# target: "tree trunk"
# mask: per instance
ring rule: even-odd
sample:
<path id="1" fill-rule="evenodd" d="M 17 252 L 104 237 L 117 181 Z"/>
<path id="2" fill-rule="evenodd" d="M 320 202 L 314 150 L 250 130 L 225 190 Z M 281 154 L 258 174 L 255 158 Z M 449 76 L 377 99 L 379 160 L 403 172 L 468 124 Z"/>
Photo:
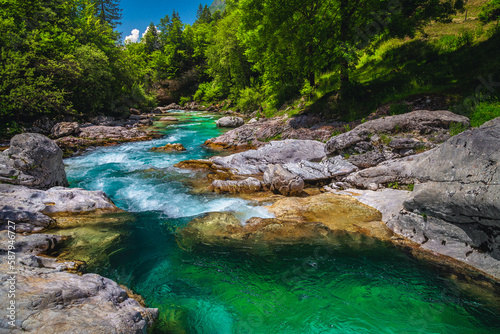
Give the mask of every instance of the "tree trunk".
<path id="1" fill-rule="evenodd" d="M 311 71 L 309 74 L 309 83 L 312 88 L 314 88 L 316 84 L 315 81 L 315 73 Z"/>
<path id="2" fill-rule="evenodd" d="M 342 51 L 343 52 L 342 59 L 340 63 L 340 92 L 341 96 L 344 95 L 345 89 L 349 83 L 349 70 L 348 49 L 347 43 L 348 39 L 348 4 L 348 0 L 340 0 L 340 18 L 341 22 L 340 31 L 340 39 Z"/>

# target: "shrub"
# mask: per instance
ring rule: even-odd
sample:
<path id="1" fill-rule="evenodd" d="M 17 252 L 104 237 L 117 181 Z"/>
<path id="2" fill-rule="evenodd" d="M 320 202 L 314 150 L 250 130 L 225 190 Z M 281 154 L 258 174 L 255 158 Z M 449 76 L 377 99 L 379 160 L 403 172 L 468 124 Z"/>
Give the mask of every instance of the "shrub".
<path id="1" fill-rule="evenodd" d="M 258 90 L 260 89 L 247 87 L 240 92 L 240 95 L 237 101 L 237 107 L 241 109 L 244 112 L 252 112 L 258 109 L 262 105 L 264 98 L 263 94 Z"/>

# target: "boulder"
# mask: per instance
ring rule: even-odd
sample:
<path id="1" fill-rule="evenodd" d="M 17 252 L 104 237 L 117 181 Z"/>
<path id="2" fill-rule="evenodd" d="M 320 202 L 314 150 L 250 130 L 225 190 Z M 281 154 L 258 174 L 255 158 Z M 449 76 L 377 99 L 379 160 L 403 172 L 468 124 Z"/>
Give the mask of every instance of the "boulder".
<path id="1" fill-rule="evenodd" d="M 280 165 L 276 165 L 270 164 L 263 175 L 264 183 L 272 192 L 286 196 L 297 196 L 301 194 L 303 190 L 304 186 L 304 180 L 297 175 L 293 174 L 286 170 Z"/>
<path id="2" fill-rule="evenodd" d="M 170 110 L 181 110 L 185 109 L 183 108 L 179 105 L 175 103 L 172 103 L 167 106 L 160 109 L 165 110 L 167 111 Z"/>
<path id="3" fill-rule="evenodd" d="M 103 192 L 99 191 L 91 191 L 75 188 L 54 187 L 48 190 L 38 190 L 16 185 L 0 184 L 0 229 L 5 229 L 9 221 L 16 223 L 16 231 L 21 232 L 38 232 L 48 228 L 56 224 L 56 220 L 53 216 L 59 214 L 77 214 L 95 212 L 121 212 Z"/>
<path id="4" fill-rule="evenodd" d="M 176 241 L 184 248 L 191 249 L 202 247 L 231 247 L 241 251 L 248 251 L 262 253 L 286 245 L 294 247 L 303 244 L 319 244 L 332 243 L 333 233 L 329 229 L 319 222 L 307 222 L 287 221 L 270 218 L 252 218 L 243 224 L 230 212 L 213 212 L 193 220 L 185 227 L 179 230 Z"/>
<path id="5" fill-rule="evenodd" d="M 62 158 L 62 151 L 53 141 L 41 134 L 26 133 L 14 136 L 11 140 L 9 149 L 0 153 L 0 182 L 22 185 L 35 188 L 45 189 L 56 186 L 68 186 Z"/>
<path id="6" fill-rule="evenodd" d="M 124 127 L 120 126 L 91 126 L 82 128 L 79 137 L 94 140 L 128 140 L 143 137 L 147 137 L 147 133 L 136 129 L 128 129 Z"/>
<path id="7" fill-rule="evenodd" d="M 76 135 L 79 133 L 80 129 L 79 123 L 75 122 L 62 122 L 55 124 L 51 131 L 51 135 L 56 138 L 58 138 L 68 136 Z"/>
<path id="8" fill-rule="evenodd" d="M 417 182 L 409 198 L 405 200 L 397 215 L 388 221 L 387 225 L 395 232 L 421 245 L 421 249 L 448 256 L 474 267 L 495 278 L 500 280 L 500 150 L 500 117 L 478 128 L 467 131 L 453 137 L 438 147 L 421 155 L 412 161 L 406 160 L 404 169 L 406 175 L 410 176 Z"/>
<path id="9" fill-rule="evenodd" d="M 131 115 L 140 115 L 142 112 L 139 110 L 134 108 L 130 108 L 130 110 L 129 110 Z"/>
<path id="10" fill-rule="evenodd" d="M 239 117 L 229 116 L 225 116 L 227 117 L 223 117 L 216 121 L 216 123 L 217 127 L 234 128 L 241 127 L 244 123 L 244 122 L 243 118 Z"/>
<path id="11" fill-rule="evenodd" d="M 351 174 L 346 177 L 345 181 L 355 187 L 367 189 L 372 184 L 379 186 L 387 185 L 391 183 L 396 183 L 404 185 L 415 183 L 416 179 L 415 169 L 414 167 L 417 162 L 424 159 L 434 151 L 432 150 L 429 151 L 399 159 L 388 160 L 376 166 L 358 171 Z"/>
<path id="12" fill-rule="evenodd" d="M 357 152 L 362 153 L 368 151 L 372 141 L 372 136 L 376 134 L 384 135 L 388 140 L 389 147 L 400 149 L 415 148 L 421 144 L 419 140 L 410 137 L 419 137 L 428 142 L 430 141 L 439 142 L 441 138 L 446 138 L 445 134 L 448 134 L 450 126 L 454 124 L 460 124 L 465 127 L 469 126 L 469 118 L 455 114 L 449 111 L 437 111 L 419 110 L 408 113 L 399 115 L 384 117 L 369 121 L 361 124 L 352 130 L 334 137 L 329 140 L 326 146 L 326 154 L 332 156 L 340 154 Z M 429 149 L 433 146 L 429 143 L 427 143 Z M 393 135 L 397 139 L 392 139 Z M 382 144 L 387 144 L 382 140 Z"/>
<path id="13" fill-rule="evenodd" d="M 222 193 L 226 192 L 231 193 L 251 193 L 259 191 L 262 187 L 261 183 L 258 179 L 251 177 L 241 180 L 214 180 L 209 188 L 216 193 Z"/>
<path id="14" fill-rule="evenodd" d="M 186 149 L 182 144 L 178 143 L 174 143 L 172 144 L 166 144 L 165 146 L 161 147 L 154 147 L 150 149 L 151 151 L 162 152 L 170 152 L 174 151 L 179 152 L 186 151 Z"/>
<path id="15" fill-rule="evenodd" d="M 110 116 L 98 116 L 91 118 L 90 121 L 93 124 L 99 126 L 112 126 L 116 125 L 116 120 L 114 117 Z"/>
<path id="16" fill-rule="evenodd" d="M 264 172 L 269 164 L 276 164 L 297 163 L 304 160 L 311 161 L 321 161 L 325 156 L 324 148 L 325 144 L 317 141 L 309 140 L 298 140 L 288 139 L 290 140 L 276 141 L 271 142 L 257 150 L 251 150 L 234 154 L 226 157 L 217 157 L 210 159 L 216 164 L 232 170 L 234 174 L 246 175 L 259 174 Z"/>
<path id="17" fill-rule="evenodd" d="M 352 173 L 358 170 L 358 168 L 340 156 L 326 159 L 318 163 L 312 162 L 305 160 L 295 163 L 288 163 L 283 165 L 283 168 L 295 175 L 297 175 L 303 180 L 307 182 L 316 182 L 330 179 Z"/>
<path id="18" fill-rule="evenodd" d="M 159 119 L 159 121 L 164 122 L 175 122 L 179 121 L 178 118 L 170 116 L 165 116 L 167 117 L 163 117 Z"/>

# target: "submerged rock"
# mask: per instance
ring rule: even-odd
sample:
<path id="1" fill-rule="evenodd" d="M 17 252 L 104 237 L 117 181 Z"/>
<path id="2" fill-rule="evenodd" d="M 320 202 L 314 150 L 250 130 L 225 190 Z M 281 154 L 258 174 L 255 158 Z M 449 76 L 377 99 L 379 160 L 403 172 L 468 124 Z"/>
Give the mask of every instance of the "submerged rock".
<path id="1" fill-rule="evenodd" d="M 56 186 L 68 186 L 62 158 L 63 154 L 61 150 L 53 141 L 41 134 L 25 133 L 13 137 L 10 142 L 10 148 L 0 153 L 0 182 L 21 185 L 36 188 L 45 189 Z"/>
<path id="2" fill-rule="evenodd" d="M 304 198 L 288 198 L 279 200 L 269 208 L 270 213 L 276 214 L 276 218 L 252 218 L 242 224 L 232 213 L 224 212 L 210 213 L 193 220 L 185 227 L 178 230 L 177 241 L 182 248 L 191 249 L 205 246 L 216 247 L 230 247 L 238 250 L 264 253 L 285 245 L 296 247 L 300 245 L 324 245 L 337 246 L 341 244 L 351 247 L 371 244 L 376 240 L 388 241 L 394 235 L 380 220 L 382 215 L 376 210 L 358 202 L 350 197 L 330 194 L 323 194 Z"/>
<path id="3" fill-rule="evenodd" d="M 184 248 L 190 249 L 202 246 L 219 247 L 230 247 L 241 250 L 260 251 L 267 252 L 270 248 L 282 245 L 317 244 L 325 243 L 333 236 L 331 231 L 321 223 L 312 223 L 289 221 L 285 221 L 272 218 L 252 218 L 243 225 L 232 213 L 224 212 L 219 212 L 215 213 L 209 213 L 199 218 L 194 219 L 185 227 L 179 231 L 177 241 Z"/>
<path id="4" fill-rule="evenodd" d="M 170 152 L 175 151 L 179 152 L 186 151 L 186 149 L 182 144 L 178 143 L 174 143 L 172 144 L 166 144 L 165 146 L 161 147 L 154 147 L 150 149 L 151 151 L 162 152 Z"/>

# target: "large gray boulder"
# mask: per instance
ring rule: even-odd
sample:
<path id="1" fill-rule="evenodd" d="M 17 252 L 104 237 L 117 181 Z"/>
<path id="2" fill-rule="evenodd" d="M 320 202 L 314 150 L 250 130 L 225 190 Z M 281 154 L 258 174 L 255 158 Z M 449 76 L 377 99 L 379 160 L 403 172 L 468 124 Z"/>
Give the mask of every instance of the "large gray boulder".
<path id="1" fill-rule="evenodd" d="M 245 123 L 244 122 L 243 118 L 239 117 L 231 116 L 225 116 L 227 117 L 223 117 L 216 121 L 216 123 L 217 127 L 232 128 L 236 128 L 241 126 Z"/>
<path id="2" fill-rule="evenodd" d="M 415 189 L 410 198 L 404 202 L 404 209 L 397 219 L 391 220 L 388 224 L 394 231 L 420 244 L 425 249 L 455 258 L 473 266 L 499 279 L 500 277 L 500 117 L 476 129 L 467 131 L 452 138 L 415 163 L 411 169 L 411 173 L 420 183 L 415 184 Z"/>
<path id="3" fill-rule="evenodd" d="M 286 196 L 297 196 L 301 194 L 303 190 L 304 186 L 304 181 L 298 176 L 289 172 L 280 165 L 269 165 L 263 176 L 264 183 L 272 192 Z"/>
<path id="4" fill-rule="evenodd" d="M 286 170 L 298 176 L 305 181 L 312 182 L 327 180 L 354 172 L 358 170 L 358 168 L 340 156 L 326 159 L 318 163 L 305 160 L 295 163 L 289 163 L 282 165 Z"/>
<path id="5" fill-rule="evenodd" d="M 334 137 L 329 140 L 326 145 L 326 154 L 330 156 L 347 153 L 364 153 L 373 149 L 374 146 L 386 145 L 382 141 L 377 143 L 372 137 L 378 139 L 382 139 L 378 135 L 384 135 L 390 142 L 388 148 L 399 150 L 403 149 L 407 150 L 421 146 L 426 146 L 430 148 L 434 145 L 430 142 L 442 142 L 449 138 L 449 130 L 451 125 L 455 124 L 459 124 L 464 127 L 469 126 L 469 120 L 467 117 L 455 114 L 449 111 L 442 110 L 438 111 L 418 110 L 408 113 L 399 115 L 384 117 L 369 121 L 361 124 L 352 130 Z M 412 137 L 418 137 L 418 140 Z"/>
<path id="6" fill-rule="evenodd" d="M 16 232 L 38 232 L 48 228 L 57 222 L 51 216 L 55 214 L 65 214 L 69 213 L 76 214 L 94 212 L 99 209 L 102 212 L 121 212 L 103 192 L 99 191 L 91 191 L 75 188 L 54 187 L 48 190 L 38 190 L 16 185 L 0 184 L 0 230 L 5 228 L 9 221 L 16 223 Z"/>
<path id="7" fill-rule="evenodd" d="M 257 150 L 251 150 L 224 157 L 216 157 L 211 159 L 214 163 L 223 167 L 231 169 L 236 174 L 245 175 L 260 174 L 264 172 L 269 164 L 276 164 L 297 163 L 304 160 L 311 161 L 321 161 L 325 156 L 324 148 L 325 144 L 318 141 L 308 140 L 296 140 L 291 139 L 280 141 L 274 141 Z"/>
<path id="8" fill-rule="evenodd" d="M 14 136 L 11 140 L 9 149 L 0 154 L 0 182 L 14 184 L 22 185 L 35 188 L 45 189 L 56 186 L 68 186 L 62 158 L 63 153 L 60 148 L 51 140 L 44 135 L 32 133 L 25 133 Z"/>

